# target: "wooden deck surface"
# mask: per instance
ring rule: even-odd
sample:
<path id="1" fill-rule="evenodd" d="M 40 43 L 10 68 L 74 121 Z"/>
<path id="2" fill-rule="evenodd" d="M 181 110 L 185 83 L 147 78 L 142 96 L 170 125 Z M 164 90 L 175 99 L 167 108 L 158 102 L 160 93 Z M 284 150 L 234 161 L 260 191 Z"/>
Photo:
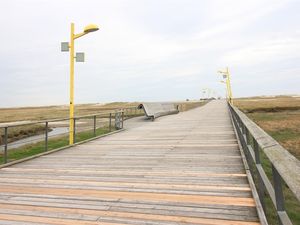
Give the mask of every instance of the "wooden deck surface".
<path id="1" fill-rule="evenodd" d="M 157 224 L 169 225 L 180 224 L 241 225 L 247 224 L 252 225 L 259 224 L 254 200 L 248 183 L 237 142 L 227 109 L 226 103 L 222 101 L 209 102 L 206 106 L 178 114 L 160 118 L 152 122 L 145 122 L 138 126 L 133 126 L 128 130 L 45 156 L 6 168 L 0 169 L 0 224 L 27 224 L 61 224 L 65 225 L 98 224 L 107 225 L 130 224 L 140 225 Z"/>

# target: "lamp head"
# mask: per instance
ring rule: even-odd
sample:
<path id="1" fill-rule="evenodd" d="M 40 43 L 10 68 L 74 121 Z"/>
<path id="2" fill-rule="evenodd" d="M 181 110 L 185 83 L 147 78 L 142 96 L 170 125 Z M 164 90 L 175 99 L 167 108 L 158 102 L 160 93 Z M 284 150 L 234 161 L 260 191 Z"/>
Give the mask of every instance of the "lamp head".
<path id="1" fill-rule="evenodd" d="M 99 30 L 99 27 L 96 25 L 94 24 L 91 24 L 87 25 L 84 29 L 84 33 L 88 33 L 93 32 Z"/>

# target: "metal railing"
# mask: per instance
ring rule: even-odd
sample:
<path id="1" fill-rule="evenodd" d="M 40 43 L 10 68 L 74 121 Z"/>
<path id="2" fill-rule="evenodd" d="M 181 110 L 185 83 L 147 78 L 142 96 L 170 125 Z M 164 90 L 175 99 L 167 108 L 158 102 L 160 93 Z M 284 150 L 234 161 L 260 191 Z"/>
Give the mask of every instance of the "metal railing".
<path id="1" fill-rule="evenodd" d="M 122 109 L 122 110 L 124 113 L 124 121 L 133 117 L 140 116 L 144 115 L 144 111 L 143 110 L 138 108 L 138 106 L 136 107 L 127 107 Z"/>
<path id="2" fill-rule="evenodd" d="M 35 148 L 38 143 L 40 149 L 38 153 L 49 151 L 49 140 L 55 141 L 56 140 L 60 141 L 64 137 L 64 145 L 58 147 L 68 146 L 69 126 L 70 118 L 61 118 L 59 119 L 43 120 L 41 121 L 25 122 L 14 124 L 7 124 L 0 126 L 0 136 L 1 140 L 0 149 L 0 158 L 2 158 L 0 164 L 5 164 L 15 160 L 21 159 L 20 157 L 16 159 L 12 158 L 9 158 L 9 153 L 18 151 L 20 152 L 25 149 Z M 72 119 L 74 123 L 74 128 L 73 132 L 74 144 L 79 141 L 77 139 L 85 140 L 93 138 L 103 134 L 113 132 L 111 131 L 123 129 L 125 120 L 136 116 L 143 115 L 143 112 L 135 107 L 129 107 L 127 108 L 119 109 L 100 113 L 81 116 L 77 116 Z M 26 132 L 32 128 L 30 127 L 39 128 L 39 133 L 33 132 L 15 140 L 14 135 Z M 79 136 L 88 133 L 83 137 Z"/>
<path id="3" fill-rule="evenodd" d="M 243 113 L 235 107 L 229 104 L 229 108 L 232 116 L 233 122 L 237 132 L 239 140 L 246 158 L 252 177 L 256 178 L 256 186 L 260 202 L 264 212 L 266 212 L 265 195 L 267 193 L 271 199 L 271 201 L 276 210 L 278 220 L 279 224 L 286 225 L 293 225 L 286 211 L 285 206 L 284 194 L 283 189 L 287 187 L 291 191 L 299 203 L 300 199 L 300 161 L 293 156 L 277 142 L 259 127 Z M 266 157 L 271 167 L 271 174 L 266 173 L 263 163 L 262 154 Z M 268 177 L 268 174 L 271 178 L 271 181 Z"/>

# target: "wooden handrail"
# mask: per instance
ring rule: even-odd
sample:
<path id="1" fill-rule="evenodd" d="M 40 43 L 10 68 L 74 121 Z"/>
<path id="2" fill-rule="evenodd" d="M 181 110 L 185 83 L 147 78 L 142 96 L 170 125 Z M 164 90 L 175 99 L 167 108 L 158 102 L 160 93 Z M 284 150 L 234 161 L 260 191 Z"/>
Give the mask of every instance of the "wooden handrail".
<path id="1" fill-rule="evenodd" d="M 257 142 L 259 146 L 264 153 L 277 170 L 281 177 L 285 182 L 296 197 L 300 202 L 300 161 L 296 158 L 284 148 L 275 140 L 270 136 L 243 113 L 240 110 L 233 106 L 231 106 L 232 108 L 251 134 L 252 136 Z"/>

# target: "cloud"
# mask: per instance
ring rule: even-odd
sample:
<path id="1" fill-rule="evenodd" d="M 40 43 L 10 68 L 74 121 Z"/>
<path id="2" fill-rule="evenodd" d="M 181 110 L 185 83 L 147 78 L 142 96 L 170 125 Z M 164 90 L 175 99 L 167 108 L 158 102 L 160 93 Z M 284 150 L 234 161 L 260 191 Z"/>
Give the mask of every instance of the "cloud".
<path id="1" fill-rule="evenodd" d="M 0 106 L 15 105 L 66 104 L 68 98 L 69 54 L 60 52 L 60 41 L 68 41 L 71 21 L 75 22 L 75 29 L 77 33 L 87 24 L 91 22 L 101 25 L 99 31 L 76 40 L 76 51 L 83 51 L 86 55 L 86 62 L 75 64 L 75 102 L 105 102 L 123 100 L 147 100 L 199 98 L 202 88 L 209 87 L 223 93 L 223 87 L 219 82 L 219 76 L 215 73 L 219 69 L 229 65 L 232 73 L 234 96 L 257 95 L 255 92 L 281 94 L 290 91 L 294 93 L 297 85 L 291 85 L 290 79 L 299 84 L 298 70 L 300 33 L 298 24 L 300 4 L 296 1 L 268 0 L 239 1 L 235 0 L 214 0 L 210 1 L 184 0 L 113 0 L 62 1 L 54 0 L 29 0 L 25 2 L 21 0 L 12 0 L 3 2 L 0 12 L 2 19 L 0 25 L 3 31 L 1 35 L 0 76 L 3 88 L 0 97 Z M 254 81 L 250 78 L 263 76 L 262 84 L 257 85 L 258 79 Z M 273 87 L 268 87 L 267 83 L 272 83 Z"/>
<path id="2" fill-rule="evenodd" d="M 247 47 L 238 49 L 228 53 L 223 57 L 223 61 L 230 62 L 231 65 L 236 66 L 240 65 L 251 66 L 268 62 L 276 63 L 276 62 L 280 63 L 283 60 L 295 58 L 300 58 L 300 37 L 293 37 L 295 38 L 290 38 L 274 40 L 269 40 L 260 42 Z"/>

